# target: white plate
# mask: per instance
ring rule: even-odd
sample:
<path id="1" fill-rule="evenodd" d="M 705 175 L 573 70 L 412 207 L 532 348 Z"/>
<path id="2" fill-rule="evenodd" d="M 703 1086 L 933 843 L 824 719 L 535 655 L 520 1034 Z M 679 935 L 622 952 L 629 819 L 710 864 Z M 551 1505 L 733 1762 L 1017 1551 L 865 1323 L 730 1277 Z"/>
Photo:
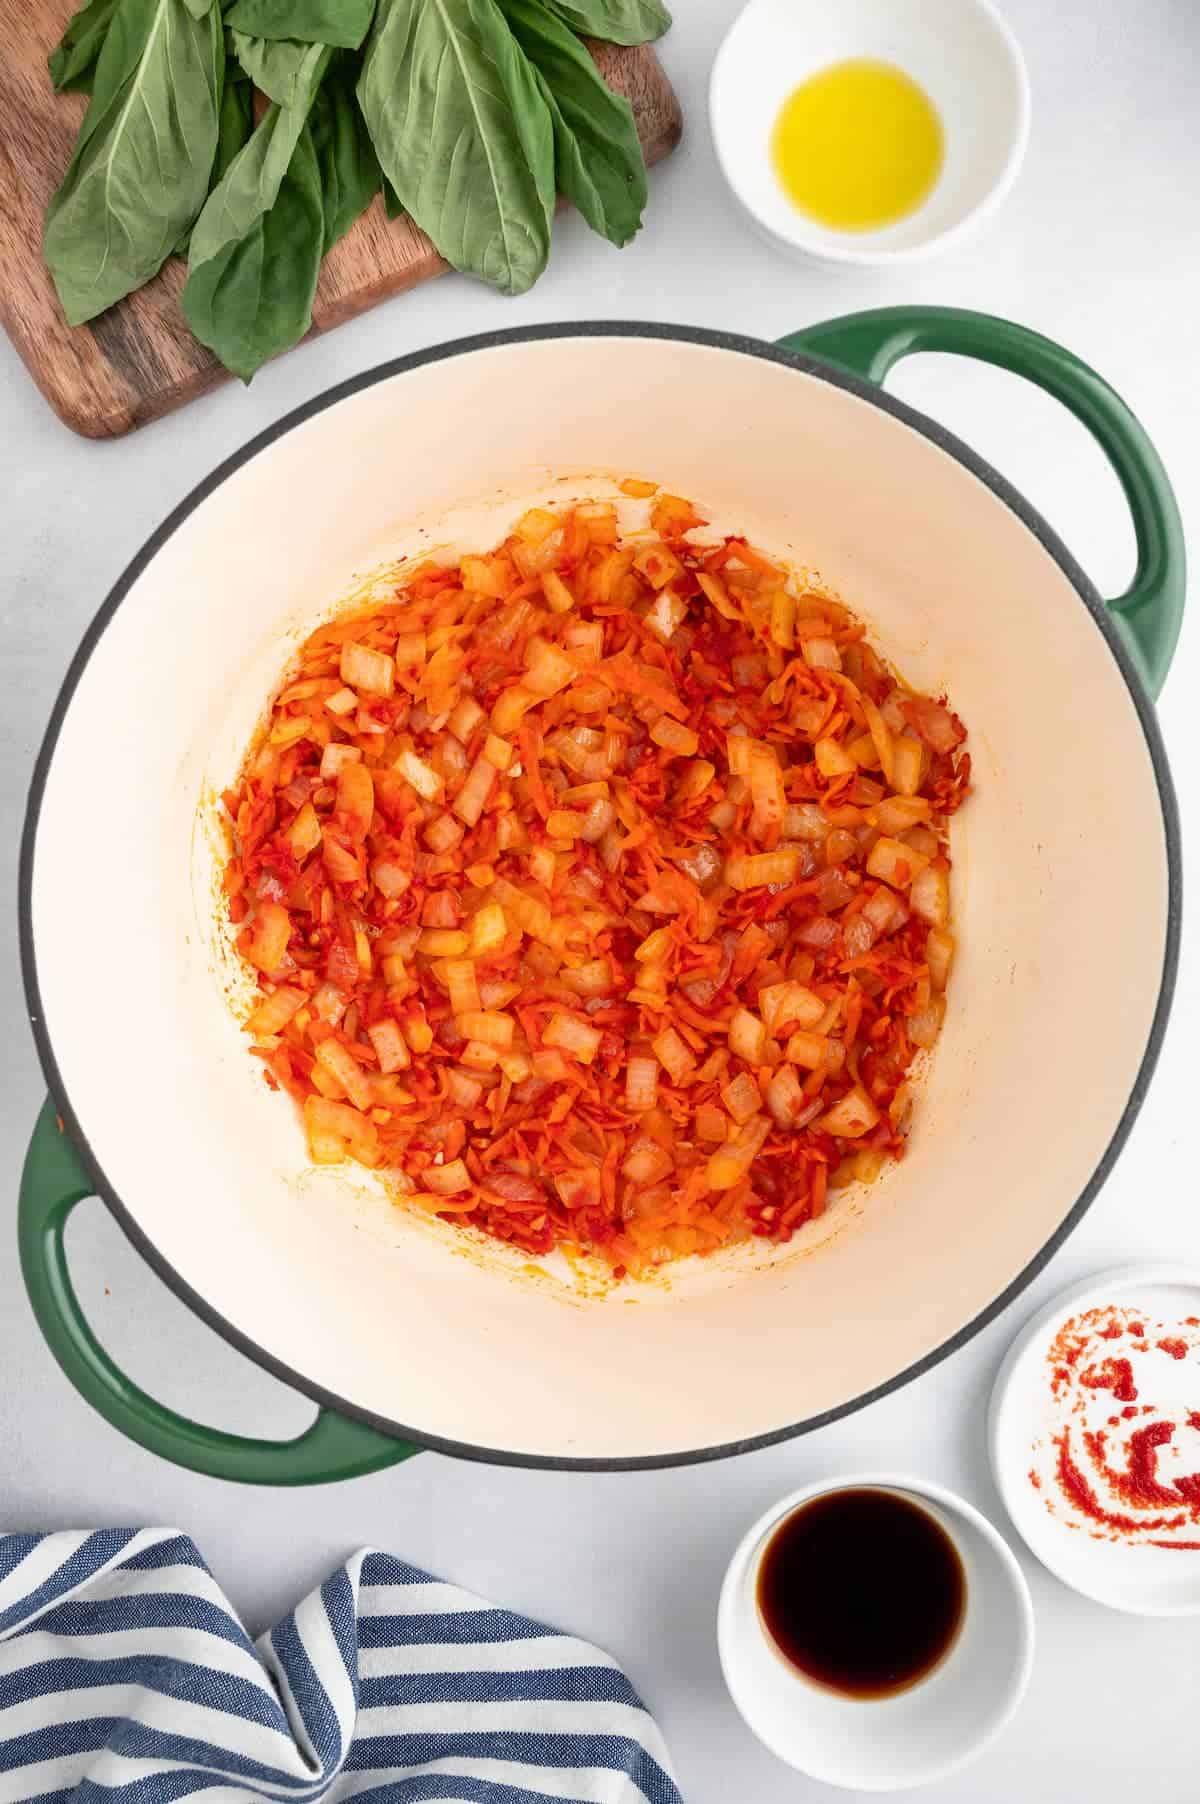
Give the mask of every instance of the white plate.
<path id="1" fill-rule="evenodd" d="M 1155 1327 L 1200 1317 L 1200 1269 L 1173 1265 L 1149 1265 L 1115 1269 L 1089 1277 L 1060 1294 L 1026 1326 L 1011 1347 L 996 1378 L 989 1410 L 989 1449 L 995 1481 L 1013 1522 L 1032 1551 L 1063 1582 L 1096 1601 L 1129 1613 L 1166 1616 L 1200 1613 L 1200 1550 L 1127 1543 L 1098 1537 L 1083 1517 L 1071 1517 L 1068 1505 L 1052 1509 L 1061 1495 L 1047 1477 L 1052 1458 L 1049 1442 L 1059 1420 L 1050 1393 L 1048 1355 L 1062 1325 L 1091 1308 L 1113 1306 L 1146 1318 L 1145 1348 L 1130 1355 L 1140 1408 L 1145 1405 L 1179 1421 L 1187 1410 L 1200 1411 L 1200 1356 L 1177 1360 L 1156 1347 Z M 1169 1449 L 1160 1450 L 1160 1478 L 1169 1482 L 1173 1460 L 1177 1470 L 1200 1471 L 1200 1435 L 1179 1427 Z M 1110 1393 L 1099 1391 L 1088 1426 L 1101 1426 L 1121 1411 Z M 1128 1350 L 1127 1343 L 1113 1343 L 1114 1356 Z M 1040 1490 L 1031 1481 L 1031 1470 L 1042 1476 Z M 1188 1539 L 1200 1540 L 1200 1524 Z"/>

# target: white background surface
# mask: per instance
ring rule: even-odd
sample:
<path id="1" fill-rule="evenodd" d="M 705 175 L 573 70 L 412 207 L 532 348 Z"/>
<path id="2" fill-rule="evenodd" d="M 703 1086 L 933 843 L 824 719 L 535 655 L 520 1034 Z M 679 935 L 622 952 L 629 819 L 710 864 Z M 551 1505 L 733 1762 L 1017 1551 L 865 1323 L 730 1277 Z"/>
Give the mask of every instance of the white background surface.
<path id="1" fill-rule="evenodd" d="M 9 1213 L 0 1255 L 0 1525 L 14 1529 L 172 1522 L 190 1531 L 255 1633 L 355 1546 L 371 1542 L 604 1645 L 625 1664 L 665 1727 L 688 1804 L 780 1804 L 835 1796 L 781 1766 L 752 1740 L 722 1690 L 712 1627 L 720 1573 L 744 1526 L 777 1495 L 813 1477 L 877 1466 L 911 1467 L 960 1490 L 1008 1529 L 986 1470 L 982 1420 L 989 1383 L 1007 1341 L 1040 1301 L 1077 1275 L 1134 1257 L 1200 1258 L 1194 1130 L 1200 959 L 1189 931 L 1173 1019 L 1154 1088 L 1118 1167 L 1085 1221 L 1033 1288 L 969 1346 L 899 1394 L 810 1438 L 715 1467 L 615 1477 L 486 1469 L 427 1455 L 371 1479 L 307 1493 L 242 1490 L 171 1469 L 120 1438 L 74 1395 L 37 1336 L 18 1277 L 12 1219 L 21 1157 L 43 1092 L 18 982 L 14 905 L 18 833 L 35 749 L 71 652 L 113 580 L 172 505 L 244 439 L 329 384 L 404 350 L 503 325 L 599 316 L 699 323 L 772 338 L 826 316 L 902 300 L 953 303 L 1010 315 L 1062 340 L 1101 370 L 1134 406 L 1168 463 L 1200 556 L 1200 9 L 1185 0 L 1006 0 L 1029 61 L 1035 114 L 1028 162 L 1012 198 L 979 237 L 937 261 L 896 276 L 831 272 L 783 261 L 756 239 L 719 182 L 706 124 L 706 70 L 735 7 L 727 0 L 677 0 L 677 23 L 661 50 L 686 110 L 685 143 L 654 176 L 647 228 L 618 255 L 572 219 L 559 221 L 551 268 L 533 294 L 512 303 L 451 277 L 397 301 L 268 367 L 247 391 L 233 385 L 126 441 L 97 445 L 75 438 L 50 414 L 6 341 L 0 339 L 0 661 L 0 882 L 4 927 L 0 958 L 0 1191 Z M 972 1804 L 1010 1804 L 1011 1798 L 1115 1804 L 1136 1789 L 1162 1804 L 1196 1799 L 1200 1622 L 1123 1619 L 1068 1592 L 1027 1557 L 1041 1636 L 1031 1692 L 1017 1720 L 975 1768 L 922 1794 Z M 1105 592 L 1116 593 L 1132 570 L 1132 536 L 1115 481 L 1083 433 L 1042 396 L 993 371 L 931 358 L 904 365 L 893 387 L 960 432 L 1040 506 Z M 203 1329 L 138 1260 L 98 1203 L 79 1209 L 71 1239 L 74 1277 L 99 1332 L 132 1374 L 167 1401 L 228 1429 L 296 1433 L 310 1409 Z M 1200 829 L 1200 622 L 1192 615 L 1160 709 L 1188 834 Z M 94 807 L 119 778 L 97 745 Z M 80 871 L 80 908 L 91 884 L 117 878 L 119 871 Z"/>

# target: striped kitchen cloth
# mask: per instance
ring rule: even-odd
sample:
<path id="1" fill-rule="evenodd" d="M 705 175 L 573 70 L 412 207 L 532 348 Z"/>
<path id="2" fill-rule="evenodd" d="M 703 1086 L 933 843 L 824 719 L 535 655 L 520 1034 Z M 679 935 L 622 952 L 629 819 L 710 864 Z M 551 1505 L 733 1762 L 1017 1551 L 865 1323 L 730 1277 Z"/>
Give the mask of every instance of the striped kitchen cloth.
<path id="1" fill-rule="evenodd" d="M 481 1600 L 385 1553 L 361 1550 L 271 1631 L 253 1643 L 190 1539 L 172 1529 L 0 1535 L 0 1804 L 161 1804 L 192 1797 L 210 1804 L 357 1800 L 365 1804 L 681 1804 L 662 1739 L 633 1686 L 611 1659 L 588 1644 Z"/>

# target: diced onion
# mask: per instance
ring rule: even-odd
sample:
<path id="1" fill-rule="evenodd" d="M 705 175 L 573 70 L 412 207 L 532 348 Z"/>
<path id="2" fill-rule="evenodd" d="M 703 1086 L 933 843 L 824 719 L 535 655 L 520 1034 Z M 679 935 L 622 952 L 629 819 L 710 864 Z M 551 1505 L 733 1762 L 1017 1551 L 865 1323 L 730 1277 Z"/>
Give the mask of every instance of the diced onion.
<path id="1" fill-rule="evenodd" d="M 443 788 L 442 780 L 433 769 L 411 750 L 404 750 L 397 757 L 394 768 L 426 801 L 435 801 Z"/>
<path id="2" fill-rule="evenodd" d="M 887 836 L 881 836 L 872 847 L 868 855 L 866 868 L 869 874 L 899 889 L 906 889 L 929 861 L 905 843 Z"/>
<path id="3" fill-rule="evenodd" d="M 473 697 L 467 696 L 461 698 L 450 713 L 447 723 L 448 729 L 463 746 L 467 745 L 477 728 L 485 718 L 484 711 Z"/>
<path id="4" fill-rule="evenodd" d="M 892 784 L 900 795 L 915 796 L 921 784 L 924 762 L 924 753 L 921 741 L 909 735 L 903 735 L 894 740 Z"/>
<path id="5" fill-rule="evenodd" d="M 829 1043 L 825 1035 L 805 1030 L 797 1030 L 789 1037 L 786 1048 L 786 1057 L 790 1063 L 798 1065 L 810 1071 L 816 1070 L 826 1063 Z"/>
<path id="6" fill-rule="evenodd" d="M 320 1041 L 316 1048 L 316 1059 L 341 1086 L 349 1100 L 359 1109 L 366 1110 L 371 1106 L 372 1094 L 369 1080 L 365 1072 L 348 1048 L 335 1038 L 331 1036 Z"/>
<path id="7" fill-rule="evenodd" d="M 360 761 L 363 755 L 361 748 L 338 742 L 330 742 L 323 750 L 320 768 L 320 777 L 326 781 L 336 781 L 339 772 L 344 763 Z"/>
<path id="8" fill-rule="evenodd" d="M 843 932 L 845 956 L 849 959 L 855 959 L 865 956 L 874 944 L 877 936 L 876 929 L 864 909 L 856 914 L 845 923 Z"/>
<path id="9" fill-rule="evenodd" d="M 353 641 L 347 641 L 342 648 L 339 672 L 342 682 L 350 688 L 363 693 L 384 696 L 392 695 L 394 685 L 395 667 L 392 658 L 386 654 Z"/>
<path id="10" fill-rule="evenodd" d="M 560 1048 L 581 1062 L 590 1065 L 598 1052 L 603 1036 L 599 1030 L 564 1013 L 556 1013 L 547 1024 L 543 1034 L 543 1043 L 547 1046 Z"/>
<path id="11" fill-rule="evenodd" d="M 818 804 L 811 803 L 790 804 L 785 811 L 783 826 L 784 838 L 819 843 L 827 837 L 831 829 L 830 821 Z"/>
<path id="12" fill-rule="evenodd" d="M 949 876 L 947 871 L 934 865 L 921 870 L 913 881 L 909 898 L 913 912 L 934 927 L 945 927 L 949 917 Z"/>
<path id="13" fill-rule="evenodd" d="M 272 994 L 261 1001 L 244 1024 L 244 1030 L 256 1036 L 265 1036 L 277 1034 L 305 1004 L 308 999 L 305 991 L 281 984 Z"/>
<path id="14" fill-rule="evenodd" d="M 694 1117 L 694 1126 L 697 1139 L 709 1142 L 723 1143 L 726 1138 L 729 1125 L 729 1119 L 723 1110 L 712 1104 L 702 1104 L 696 1110 Z"/>
<path id="15" fill-rule="evenodd" d="M 546 825 L 547 831 L 552 838 L 572 840 L 580 838 L 587 823 L 587 816 L 577 811 L 563 810 L 552 810 L 547 818 Z"/>
<path id="16" fill-rule="evenodd" d="M 299 811 L 288 833 L 289 844 L 298 863 L 302 862 L 321 841 L 322 827 L 311 802 L 306 802 Z"/>
<path id="17" fill-rule="evenodd" d="M 665 641 L 669 641 L 687 616 L 687 603 L 671 589 L 662 589 L 645 618 L 646 625 Z"/>
<path id="18" fill-rule="evenodd" d="M 659 1061 L 667 1071 L 673 1083 L 680 1084 L 687 1080 L 695 1070 L 696 1062 L 693 1052 L 674 1028 L 665 1028 L 652 1042 L 653 1049 Z"/>
<path id="19" fill-rule="evenodd" d="M 879 802 L 871 809 L 868 817 L 870 824 L 878 828 L 881 833 L 897 837 L 930 818 L 931 804 L 925 797 L 893 795 Z"/>
<path id="20" fill-rule="evenodd" d="M 575 600 L 566 584 L 554 570 L 548 570 L 542 573 L 542 587 L 547 603 L 554 612 L 567 613 L 575 607 Z"/>
<path id="21" fill-rule="evenodd" d="M 316 1164 L 338 1164 L 349 1154 L 364 1164 L 372 1166 L 378 1162 L 379 1152 L 378 1131 L 374 1124 L 354 1108 L 344 1103 L 310 1095 L 304 1102 L 304 1120 L 310 1155 Z"/>
<path id="22" fill-rule="evenodd" d="M 446 812 L 437 816 L 426 828 L 423 836 L 427 845 L 437 853 L 447 852 L 460 843 L 463 837 L 463 827 Z"/>
<path id="23" fill-rule="evenodd" d="M 709 1187 L 714 1190 L 728 1189 L 740 1182 L 753 1162 L 769 1134 L 772 1122 L 767 1117 L 759 1116 L 744 1123 L 735 1137 L 710 1157 L 706 1170 L 706 1176 Z"/>
<path id="24" fill-rule="evenodd" d="M 485 755 L 481 755 L 471 768 L 463 784 L 451 805 L 455 814 L 469 826 L 474 826 L 478 821 L 497 781 L 498 773 L 496 767 Z"/>
<path id="25" fill-rule="evenodd" d="M 797 599 L 787 589 L 779 589 L 772 595 L 769 630 L 774 643 L 782 649 L 791 649 L 794 644 L 794 633 Z"/>
<path id="26" fill-rule="evenodd" d="M 934 926 L 929 932 L 926 943 L 926 956 L 931 982 L 936 990 L 944 990 L 947 984 L 956 946 L 955 937 L 942 927 Z"/>
<path id="27" fill-rule="evenodd" d="M 563 969 L 560 974 L 561 982 L 578 994 L 588 998 L 609 995 L 615 987 L 611 962 L 608 957 L 601 957 L 587 962 L 573 969 Z"/>
<path id="28" fill-rule="evenodd" d="M 814 755 L 818 769 L 822 775 L 828 779 L 835 779 L 842 776 L 853 774 L 857 767 L 840 742 L 830 738 L 822 738 L 817 741 L 814 747 Z"/>
<path id="29" fill-rule="evenodd" d="M 527 657 L 527 665 L 523 685 L 537 697 L 547 697 L 555 695 L 575 677 L 575 667 L 570 658 L 557 647 L 545 640 L 539 638 L 531 641 Z"/>
<path id="30" fill-rule="evenodd" d="M 840 651 L 835 641 L 829 638 L 808 637 L 803 642 L 803 649 L 806 662 L 813 668 L 840 670 L 842 661 Z"/>
<path id="31" fill-rule="evenodd" d="M 504 1012 L 474 1008 L 456 1014 L 456 1021 L 460 1031 L 465 1038 L 490 1044 L 506 1050 L 512 1043 L 514 1032 L 514 1022 L 512 1017 Z"/>
<path id="32" fill-rule="evenodd" d="M 839 937 L 841 931 L 837 922 L 827 915 L 818 915 L 802 923 L 796 930 L 796 936 L 803 944 L 823 949 L 830 947 Z"/>
<path id="33" fill-rule="evenodd" d="M 692 759 L 683 771 L 675 791 L 675 801 L 681 806 L 686 806 L 700 797 L 712 782 L 716 774 L 715 766 L 709 761 L 702 759 Z"/>
<path id="34" fill-rule="evenodd" d="M 481 907 L 471 919 L 469 950 L 473 958 L 483 957 L 497 949 L 508 936 L 508 925 L 503 908 L 497 903 L 488 903 Z"/>
<path id="35" fill-rule="evenodd" d="M 656 1107 L 657 1097 L 659 1065 L 656 1059 L 643 1056 L 631 1056 L 626 1063 L 626 1078 L 625 1099 L 627 1108 L 633 1111 L 645 1111 Z"/>
<path id="36" fill-rule="evenodd" d="M 422 931 L 418 945 L 420 951 L 432 957 L 452 958 L 459 957 L 468 951 L 468 934 L 460 929 L 427 929 Z"/>
<path id="37" fill-rule="evenodd" d="M 245 956 L 263 972 L 269 976 L 278 970 L 285 956 L 292 929 L 291 917 L 279 903 L 271 900 L 261 900 L 251 928 L 239 938 L 239 947 Z"/>
<path id="38" fill-rule="evenodd" d="M 390 1018 L 385 1018 L 367 1028 L 367 1034 L 378 1057 L 380 1070 L 386 1074 L 411 1066 L 411 1054 L 395 1021 Z"/>
<path id="39" fill-rule="evenodd" d="M 769 1032 L 774 1035 L 794 1024 L 802 1028 L 813 1027 L 825 1015 L 826 1005 L 817 994 L 798 982 L 783 982 L 759 989 L 757 1005 Z"/>
<path id="40" fill-rule="evenodd" d="M 471 1179 L 465 1163 L 460 1159 L 456 1159 L 440 1166 L 431 1166 L 423 1173 L 423 1180 L 429 1189 L 440 1195 L 455 1195 L 471 1188 Z"/>
<path id="41" fill-rule="evenodd" d="M 879 765 L 886 780 L 891 783 L 894 771 L 894 747 L 892 735 L 879 709 L 872 698 L 864 690 L 859 693 L 859 701 L 865 715 L 870 733 L 878 754 Z"/>
<path id="42" fill-rule="evenodd" d="M 636 553 L 633 560 L 634 567 L 657 590 L 662 590 L 681 573 L 682 567 L 672 552 L 663 544 L 653 544 L 643 548 Z"/>
<path id="43" fill-rule="evenodd" d="M 652 726 L 650 736 L 653 742 L 671 753 L 689 758 L 698 750 L 699 738 L 697 732 L 664 715 Z"/>
<path id="44" fill-rule="evenodd" d="M 399 635 L 396 641 L 394 659 L 397 668 L 405 668 L 423 664 L 426 659 L 427 652 L 425 635 L 421 633 Z"/>
<path id="45" fill-rule="evenodd" d="M 743 1008 L 739 1008 L 734 1012 L 729 1024 L 729 1043 L 731 1051 L 750 1065 L 761 1065 L 764 1061 L 769 1036 L 767 1026 L 760 1017 Z"/>
<path id="46" fill-rule="evenodd" d="M 447 1099 L 465 1111 L 471 1111 L 477 1106 L 483 1094 L 483 1084 L 474 1076 L 455 1067 L 449 1067 L 445 1074 L 445 1083 Z"/>
<path id="47" fill-rule="evenodd" d="M 729 859 L 725 868 L 725 879 L 733 890 L 742 891 L 773 884 L 788 884 L 794 879 L 799 865 L 799 852 L 789 849 L 782 849 L 776 852 L 738 855 Z"/>
<path id="48" fill-rule="evenodd" d="M 766 1092 L 766 1104 L 773 1118 L 780 1127 L 787 1128 L 791 1127 L 806 1105 L 805 1094 L 792 1064 L 787 1063 L 778 1067 L 772 1076 Z"/>
<path id="49" fill-rule="evenodd" d="M 653 1139 L 640 1135 L 634 1139 L 621 1167 L 623 1176 L 632 1183 L 640 1185 L 654 1184 L 672 1169 L 673 1161 L 670 1154 Z"/>
<path id="50" fill-rule="evenodd" d="M 862 1087 L 856 1085 L 821 1117 L 820 1126 L 823 1132 L 843 1138 L 856 1138 L 869 1131 L 879 1122 L 879 1112 Z"/>
<path id="51" fill-rule="evenodd" d="M 616 817 L 614 806 L 611 801 L 604 797 L 598 797 L 591 804 L 587 811 L 579 836 L 585 843 L 596 844 L 602 840 L 614 824 Z"/>
<path id="52" fill-rule="evenodd" d="M 939 993 L 930 998 L 929 1002 L 910 1016 L 907 1024 L 909 1037 L 915 1045 L 927 1049 L 933 1046 L 941 1030 L 946 1006 L 945 997 Z"/>

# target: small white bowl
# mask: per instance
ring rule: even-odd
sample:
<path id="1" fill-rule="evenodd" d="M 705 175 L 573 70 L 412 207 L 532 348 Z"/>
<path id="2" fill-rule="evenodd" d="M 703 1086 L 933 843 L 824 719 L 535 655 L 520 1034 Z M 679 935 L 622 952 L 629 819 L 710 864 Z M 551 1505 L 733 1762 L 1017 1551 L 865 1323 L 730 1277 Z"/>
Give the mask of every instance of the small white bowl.
<path id="1" fill-rule="evenodd" d="M 1120 1268 L 1093 1275 L 1058 1294 L 1018 1335 L 1000 1367 L 991 1396 L 988 1423 L 989 1451 L 995 1482 L 1014 1525 L 1032 1551 L 1062 1582 L 1102 1605 L 1132 1614 L 1163 1617 L 1200 1614 L 1200 1550 L 1131 1545 L 1093 1537 L 1086 1522 L 1073 1526 L 1068 1514 L 1052 1514 L 1046 1503 L 1053 1470 L 1044 1474 L 1040 1490 L 1030 1481 L 1058 1424 L 1047 1381 L 1047 1357 L 1061 1327 L 1071 1318 L 1093 1308 L 1116 1307 L 1133 1311 L 1149 1325 L 1174 1324 L 1200 1315 L 1200 1268 L 1167 1264 Z M 1140 1400 L 1179 1413 L 1196 1405 L 1194 1362 L 1178 1363 L 1156 1348 L 1153 1325 L 1144 1351 L 1134 1357 Z M 1097 1393 L 1096 1427 L 1115 1406 L 1105 1392 Z"/>
<path id="2" fill-rule="evenodd" d="M 987 0 L 750 0 L 727 34 L 714 61 L 710 84 L 710 121 L 719 164 L 735 196 L 770 242 L 795 253 L 846 264 L 883 265 L 915 261 L 952 244 L 995 209 L 1013 184 L 1027 145 L 1030 113 L 1029 84 L 1023 56 L 1011 30 Z M 860 56 L 899 66 L 925 90 L 940 114 L 945 136 L 945 163 L 933 191 L 918 209 L 890 226 L 865 232 L 835 231 L 806 216 L 789 200 L 772 167 L 769 141 L 782 104 L 802 80 L 833 63 Z"/>
<path id="3" fill-rule="evenodd" d="M 1033 1658 L 1034 1620 L 1030 1592 L 1016 1559 L 996 1529 L 964 1499 L 928 1481 L 901 1474 L 851 1474 L 808 1486 L 780 1500 L 753 1525 L 737 1549 L 723 1583 L 718 1614 L 718 1645 L 725 1680 L 736 1707 L 754 1734 L 784 1762 L 824 1783 L 871 1792 L 905 1789 L 944 1777 L 972 1761 L 1012 1718 L 1028 1683 Z M 834 1491 L 865 1488 L 891 1491 L 920 1503 L 950 1536 L 964 1564 L 967 1592 L 963 1624 L 948 1654 L 926 1679 L 890 1698 L 861 1700 L 844 1697 L 810 1682 L 783 1662 L 767 1635 L 756 1604 L 759 1565 L 774 1529 L 799 1506 Z"/>

